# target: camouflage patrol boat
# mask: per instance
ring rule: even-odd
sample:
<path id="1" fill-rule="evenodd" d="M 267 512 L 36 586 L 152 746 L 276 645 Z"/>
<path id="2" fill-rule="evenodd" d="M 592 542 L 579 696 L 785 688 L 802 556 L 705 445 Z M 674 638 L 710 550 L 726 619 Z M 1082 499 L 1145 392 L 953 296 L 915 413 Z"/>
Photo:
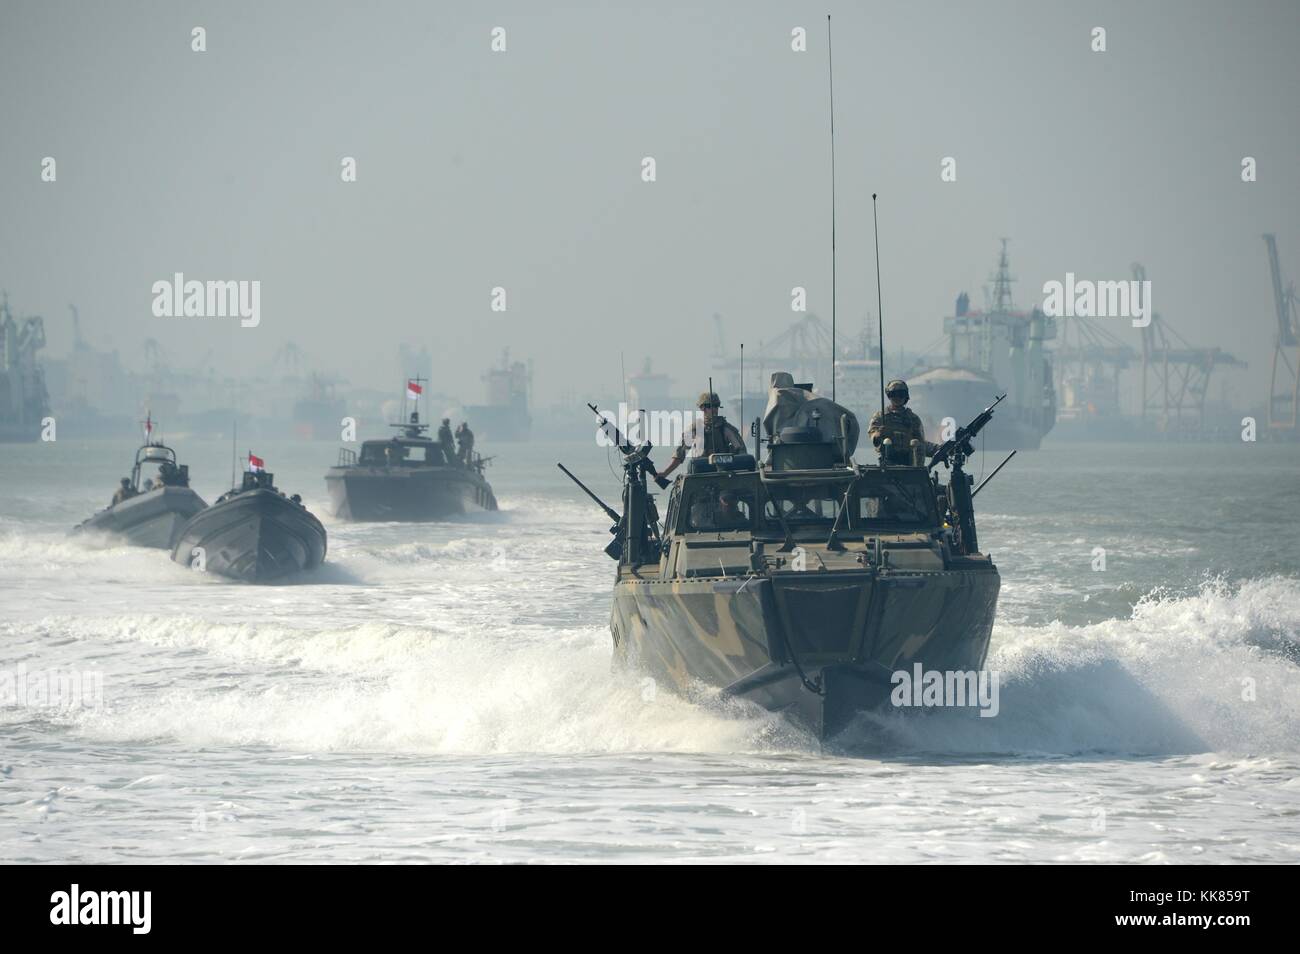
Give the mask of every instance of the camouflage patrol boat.
<path id="1" fill-rule="evenodd" d="M 1001 578 L 991 559 L 978 550 L 969 476 L 962 470 L 974 436 L 992 415 L 991 407 L 939 449 L 927 467 L 918 446 L 909 465 L 858 465 L 853 459 L 859 427 L 852 413 L 778 372 L 763 421 L 769 451 L 761 463 L 751 454 L 718 454 L 696 459 L 672 485 L 662 526 L 645 481 L 656 476 L 647 443 L 636 448 L 617 435 L 625 466 L 622 514 L 602 505 L 616 523 L 607 552 L 617 560 L 611 627 L 616 662 L 640 669 L 685 695 L 707 686 L 782 713 L 823 739 L 838 733 L 861 712 L 888 704 L 894 671 L 980 670 L 988 650 Z M 942 462 L 950 472 L 945 485 L 933 469 Z"/>
<path id="2" fill-rule="evenodd" d="M 170 549 L 184 524 L 208 505 L 190 486 L 188 465 L 179 465 L 174 450 L 152 437 L 152 420 L 146 422 L 146 443 L 137 450 L 130 477 L 122 479 L 122 487 L 110 505 L 73 528 L 73 534 L 97 531 L 114 535 L 135 546 Z"/>
<path id="3" fill-rule="evenodd" d="M 419 422 L 418 397 L 423 392 L 418 382 L 410 382 L 407 393 L 416 403 L 408 418 L 403 410 L 404 422 L 392 425 L 400 431 L 397 437 L 364 441 L 359 455 L 348 448 L 341 448 L 337 464 L 327 471 L 325 479 L 335 516 L 354 521 L 431 521 L 468 513 L 498 510 L 497 501 L 483 471 L 491 459 L 469 451 L 463 460 L 454 447 L 428 437 L 429 425 Z"/>

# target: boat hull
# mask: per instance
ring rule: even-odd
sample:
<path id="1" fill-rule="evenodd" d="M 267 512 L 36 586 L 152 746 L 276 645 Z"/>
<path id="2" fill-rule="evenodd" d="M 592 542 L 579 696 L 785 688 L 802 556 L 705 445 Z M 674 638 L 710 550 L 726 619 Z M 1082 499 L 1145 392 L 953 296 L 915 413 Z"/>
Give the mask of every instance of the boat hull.
<path id="1" fill-rule="evenodd" d="M 333 512 L 338 518 L 355 521 L 431 521 L 471 513 L 497 510 L 497 502 L 487 481 L 473 469 L 453 466 L 394 468 L 350 466 L 330 468 L 325 477 Z"/>
<path id="2" fill-rule="evenodd" d="M 611 624 L 616 660 L 641 670 L 686 695 L 702 684 L 781 713 L 822 739 L 843 731 L 860 713 L 889 705 L 893 673 L 920 665 L 926 670 L 971 672 L 981 669 L 987 655 L 1001 579 L 990 560 L 971 559 L 968 568 L 921 573 L 861 571 L 835 572 L 777 572 L 761 577 L 663 581 L 639 578 L 625 569 L 617 582 Z"/>
<path id="3" fill-rule="evenodd" d="M 168 486 L 137 495 L 97 513 L 74 528 L 74 533 L 102 532 L 123 538 L 127 543 L 137 546 L 168 549 L 173 547 L 183 526 L 208 505 L 191 488 Z"/>
<path id="4" fill-rule="evenodd" d="M 260 489 L 245 492 L 217 503 L 195 516 L 182 529 L 172 553 L 172 560 L 185 566 L 249 583 L 270 583 L 313 569 L 324 560 L 327 546 L 326 532 L 318 519 L 304 508 L 271 490 Z"/>

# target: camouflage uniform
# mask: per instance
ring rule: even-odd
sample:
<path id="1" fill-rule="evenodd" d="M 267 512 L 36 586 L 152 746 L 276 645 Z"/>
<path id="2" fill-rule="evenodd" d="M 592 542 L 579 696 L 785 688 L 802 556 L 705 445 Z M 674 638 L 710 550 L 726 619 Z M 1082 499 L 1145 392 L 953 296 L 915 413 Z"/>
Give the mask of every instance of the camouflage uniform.
<path id="1" fill-rule="evenodd" d="M 912 440 L 919 440 L 926 454 L 933 454 L 939 446 L 927 441 L 923 423 L 917 414 L 904 406 L 896 408 L 892 406 L 874 414 L 869 422 L 868 433 L 874 446 L 884 455 L 883 440 L 888 437 L 891 441 L 891 453 L 887 463 L 911 463 L 910 445 Z M 906 384 L 898 379 L 889 383 L 887 393 L 891 395 L 900 390 L 907 396 Z"/>
<path id="2" fill-rule="evenodd" d="M 711 422 L 703 421 L 693 422 L 684 429 L 681 442 L 674 453 L 673 460 L 680 461 L 688 457 L 704 457 L 716 453 L 743 453 L 747 450 L 744 441 L 738 430 L 719 414 Z"/>
<path id="3" fill-rule="evenodd" d="M 745 442 L 739 431 L 716 411 L 722 405 L 715 392 L 702 392 L 697 403 L 702 412 L 710 408 L 714 410 L 711 421 L 707 415 L 698 418 L 684 429 L 681 441 L 675 450 L 672 460 L 661 473 L 658 486 L 667 487 L 667 482 L 663 479 L 688 458 L 707 457 L 712 454 L 742 454 L 746 452 Z"/>
<path id="4" fill-rule="evenodd" d="M 438 440 L 445 457 L 447 464 L 453 464 L 458 460 L 452 431 L 449 425 L 449 419 L 444 418 L 438 432 Z"/>

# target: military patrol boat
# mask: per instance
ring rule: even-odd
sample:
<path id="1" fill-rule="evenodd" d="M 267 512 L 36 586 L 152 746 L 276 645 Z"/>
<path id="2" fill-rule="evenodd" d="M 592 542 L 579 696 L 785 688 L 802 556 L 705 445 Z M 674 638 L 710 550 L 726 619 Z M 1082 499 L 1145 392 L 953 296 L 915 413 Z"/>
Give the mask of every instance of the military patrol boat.
<path id="1" fill-rule="evenodd" d="M 649 457 L 650 445 L 634 446 L 613 434 L 625 460 L 622 514 L 601 503 L 615 524 L 607 553 L 617 560 L 611 626 L 615 657 L 686 694 L 703 685 L 778 711 L 823 739 L 839 732 L 860 712 L 888 704 L 893 673 L 920 665 L 926 671 L 974 671 L 982 668 L 988 649 L 1000 582 L 996 566 L 977 546 L 970 477 L 962 470 L 974 437 L 993 415 L 991 407 L 937 450 L 927 467 L 919 441 L 907 465 L 860 465 L 852 460 L 860 429 L 851 412 L 777 372 L 764 417 L 767 457 L 737 452 L 696 458 L 673 483 L 662 528 L 645 479 L 659 478 Z M 946 485 L 937 476 L 939 463 L 949 470 Z"/>
<path id="2" fill-rule="evenodd" d="M 473 452 L 471 443 L 458 454 L 446 419 L 436 442 L 427 435 L 429 425 L 420 422 L 418 403 L 422 390 L 418 379 L 407 384 L 407 398 L 414 401 L 414 408 L 405 422 L 391 425 L 400 431 L 400 436 L 363 442 L 360 454 L 346 448 L 341 449 L 337 465 L 328 470 L 325 478 L 335 516 L 354 521 L 430 521 L 472 512 L 497 511 L 497 502 L 483 471 L 491 459 Z"/>
<path id="3" fill-rule="evenodd" d="M 251 453 L 241 486 L 224 494 L 210 507 L 198 514 L 182 528 L 172 552 L 172 560 L 192 569 L 215 573 L 247 583 L 271 583 L 293 574 L 313 569 L 323 561 L 327 547 L 326 531 L 318 519 L 304 507 L 298 494 L 288 498 L 274 487 L 274 475 L 264 470 L 262 460 Z"/>
<path id="4" fill-rule="evenodd" d="M 153 436 L 153 423 L 151 418 L 146 421 L 145 444 L 138 448 L 130 477 L 124 478 L 110 505 L 79 524 L 72 532 L 100 531 L 120 536 L 133 546 L 171 549 L 183 524 L 208 505 L 189 485 L 188 465 L 178 465 L 176 453 Z"/>

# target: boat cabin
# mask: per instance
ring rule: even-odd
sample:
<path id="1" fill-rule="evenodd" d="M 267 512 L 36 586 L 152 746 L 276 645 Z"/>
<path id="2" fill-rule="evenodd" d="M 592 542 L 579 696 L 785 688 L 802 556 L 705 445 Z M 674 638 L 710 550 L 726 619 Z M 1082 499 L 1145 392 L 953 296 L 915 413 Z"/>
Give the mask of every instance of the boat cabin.
<path id="1" fill-rule="evenodd" d="M 449 464 L 441 445 L 428 439 L 395 437 L 387 440 L 370 440 L 363 443 L 358 463 L 362 466 L 371 467 L 409 467 L 442 466 Z"/>
<path id="2" fill-rule="evenodd" d="M 690 474 L 678 483 L 669 500 L 665 525 L 667 535 L 741 533 L 761 539 L 826 542 L 833 528 L 840 539 L 859 539 L 879 533 L 929 533 L 942 529 L 935 491 L 923 468 L 862 468 L 823 475 L 804 472 L 720 471 Z"/>
<path id="3" fill-rule="evenodd" d="M 170 448 L 158 443 L 151 443 L 143 446 L 137 450 L 130 480 L 132 489 L 137 493 L 145 492 L 147 484 L 150 490 L 165 486 L 189 487 L 188 465 L 178 465 L 175 452 Z"/>

